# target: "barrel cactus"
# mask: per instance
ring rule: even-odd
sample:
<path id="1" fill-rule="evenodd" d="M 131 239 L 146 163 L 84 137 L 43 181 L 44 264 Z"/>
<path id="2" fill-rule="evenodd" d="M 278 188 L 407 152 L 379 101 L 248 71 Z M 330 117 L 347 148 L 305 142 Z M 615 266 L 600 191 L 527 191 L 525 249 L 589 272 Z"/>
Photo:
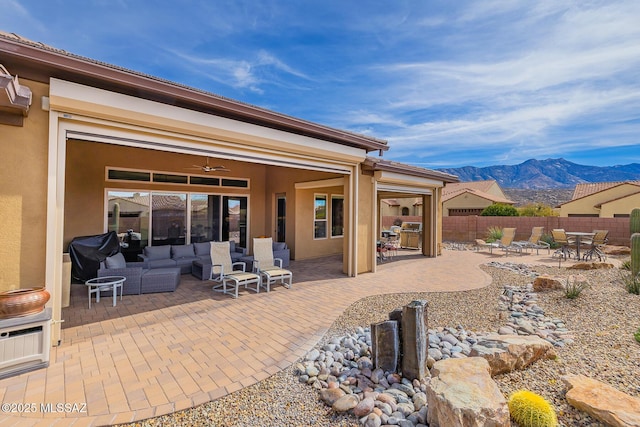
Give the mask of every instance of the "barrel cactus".
<path id="1" fill-rule="evenodd" d="M 631 262 L 630 264 L 632 277 L 637 277 L 640 272 L 640 232 L 638 233 L 634 233 L 631 237 Z"/>
<path id="2" fill-rule="evenodd" d="M 630 233 L 631 235 L 635 233 L 640 233 L 640 208 L 635 208 L 631 211 L 630 218 Z"/>
<path id="3" fill-rule="evenodd" d="M 525 390 L 520 390 L 513 393 L 508 400 L 508 405 L 511 418 L 515 421 L 522 427 L 556 427 L 558 424 L 557 417 L 554 408 L 541 396 L 533 392 Z"/>

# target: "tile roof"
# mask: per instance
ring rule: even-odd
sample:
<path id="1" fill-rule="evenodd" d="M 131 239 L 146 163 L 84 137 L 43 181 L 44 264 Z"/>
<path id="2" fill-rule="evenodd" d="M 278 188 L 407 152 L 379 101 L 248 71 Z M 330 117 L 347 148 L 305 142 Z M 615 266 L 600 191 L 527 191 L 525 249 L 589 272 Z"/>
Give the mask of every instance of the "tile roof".
<path id="1" fill-rule="evenodd" d="M 495 180 L 485 180 L 483 181 L 476 181 L 453 183 L 449 183 L 443 188 L 442 197 L 443 202 L 451 199 L 465 193 L 469 193 L 496 203 L 514 204 L 515 202 L 506 198 L 495 195 L 488 192 L 493 185 L 497 183 Z"/>
<path id="2" fill-rule="evenodd" d="M 572 201 L 595 193 L 600 192 L 619 185 L 625 184 L 640 185 L 640 181 L 620 181 L 616 182 L 607 182 L 587 183 L 577 184 L 572 197 Z"/>

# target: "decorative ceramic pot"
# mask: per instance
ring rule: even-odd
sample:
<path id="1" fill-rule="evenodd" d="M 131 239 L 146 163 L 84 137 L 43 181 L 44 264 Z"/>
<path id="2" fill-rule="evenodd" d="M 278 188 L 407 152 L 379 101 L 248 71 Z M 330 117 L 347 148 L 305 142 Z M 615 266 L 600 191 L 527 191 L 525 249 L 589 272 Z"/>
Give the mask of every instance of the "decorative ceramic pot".
<path id="1" fill-rule="evenodd" d="M 43 311 L 45 305 L 50 298 L 49 292 L 43 287 L 39 288 L 29 288 L 13 290 L 12 291 L 0 292 L 0 319 L 4 319 L 29 315 L 36 314 Z"/>

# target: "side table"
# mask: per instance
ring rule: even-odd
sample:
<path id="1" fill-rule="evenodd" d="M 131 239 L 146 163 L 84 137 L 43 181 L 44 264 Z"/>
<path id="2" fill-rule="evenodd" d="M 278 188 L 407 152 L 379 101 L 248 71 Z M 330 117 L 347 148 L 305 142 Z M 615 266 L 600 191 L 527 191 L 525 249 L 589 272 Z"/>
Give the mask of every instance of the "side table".
<path id="1" fill-rule="evenodd" d="M 103 291 L 112 291 L 113 297 L 113 306 L 116 307 L 117 293 L 118 287 L 120 290 L 120 298 L 122 301 L 123 291 L 123 284 L 126 280 L 126 278 L 122 276 L 105 276 L 88 280 L 84 283 L 88 288 L 89 309 L 91 306 L 91 295 L 96 294 L 96 303 L 100 301 L 100 293 Z"/>

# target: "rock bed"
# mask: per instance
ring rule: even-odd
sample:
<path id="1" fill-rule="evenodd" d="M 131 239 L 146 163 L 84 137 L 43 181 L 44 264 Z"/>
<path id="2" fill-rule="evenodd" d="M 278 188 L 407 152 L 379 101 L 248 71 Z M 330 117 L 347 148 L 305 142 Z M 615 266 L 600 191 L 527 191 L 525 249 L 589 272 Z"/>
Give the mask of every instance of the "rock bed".
<path id="1" fill-rule="evenodd" d="M 351 411 L 365 427 L 376 427 L 382 425 L 398 425 L 406 427 L 421 427 L 426 425 L 426 382 L 410 381 L 393 372 L 386 372 L 374 368 L 370 357 L 372 353 L 370 328 L 358 327 L 353 334 L 333 338 L 327 343 L 310 351 L 302 362 L 296 364 L 295 372 L 299 375 L 299 381 L 320 390 L 320 398 L 337 413 Z M 544 311 L 537 304 L 537 297 L 530 284 L 525 286 L 506 285 L 496 304 L 498 309 L 508 314 L 507 323 L 498 329 L 498 334 L 537 335 L 559 348 L 573 341 L 573 337 L 562 319 L 546 317 Z M 436 361 L 451 358 L 463 358 L 469 355 L 474 345 L 488 334 L 467 331 L 462 325 L 455 327 L 442 327 L 429 330 L 428 368 L 431 368 Z M 524 265 L 492 263 L 492 266 L 530 277 L 537 275 Z"/>
<path id="2" fill-rule="evenodd" d="M 558 413 L 560 423 L 564 426 L 603 426 L 586 414 L 568 405 L 564 397 L 565 388 L 559 377 L 568 373 L 586 375 L 604 382 L 630 395 L 640 396 L 640 345 L 634 341 L 633 334 L 640 326 L 640 297 L 627 293 L 620 282 L 618 272 L 614 270 L 588 271 L 584 273 L 591 286 L 575 300 L 567 300 L 561 290 L 537 294 L 538 304 L 545 309 L 547 317 L 565 319 L 567 329 L 575 331 L 573 344 L 555 348 L 559 357 L 554 361 L 539 361 L 525 370 L 497 376 L 495 380 L 505 396 L 518 389 L 525 388 L 540 394 L 552 402 Z M 250 427 L 273 426 L 355 427 L 361 425 L 354 415 L 336 413 L 320 400 L 317 389 L 299 381 L 295 365 L 256 384 L 195 408 L 131 424 L 137 426 L 223 426 Z M 335 338 L 351 334 L 360 326 L 385 320 L 389 312 L 414 300 L 429 300 L 428 316 L 430 326 L 447 325 L 463 325 L 465 329 L 483 331 L 495 330 L 509 323 L 496 303 L 501 298 L 505 285 L 522 288 L 531 282 L 531 277 L 495 266 L 482 268 L 493 277 L 492 284 L 484 288 L 471 291 L 375 295 L 362 299 L 348 307 L 327 332 L 321 342 L 321 346 Z M 535 266 L 536 273 L 565 276 L 573 273 L 565 268 Z"/>

